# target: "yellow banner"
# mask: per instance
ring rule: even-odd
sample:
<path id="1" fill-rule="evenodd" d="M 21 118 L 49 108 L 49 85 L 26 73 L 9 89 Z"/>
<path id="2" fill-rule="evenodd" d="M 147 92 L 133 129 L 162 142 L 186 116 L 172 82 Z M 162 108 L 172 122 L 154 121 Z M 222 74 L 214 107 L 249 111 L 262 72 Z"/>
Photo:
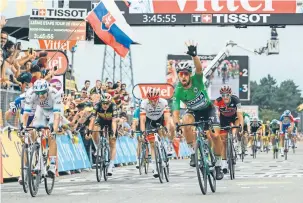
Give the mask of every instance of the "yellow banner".
<path id="1" fill-rule="evenodd" d="M 19 177 L 21 173 L 21 160 L 22 144 L 19 138 L 17 137 L 16 132 L 12 132 L 11 135 L 11 139 L 12 140 L 8 139 L 7 132 L 3 133 L 5 134 L 0 134 L 0 135 L 2 139 L 2 162 L 3 178 L 10 178 Z"/>

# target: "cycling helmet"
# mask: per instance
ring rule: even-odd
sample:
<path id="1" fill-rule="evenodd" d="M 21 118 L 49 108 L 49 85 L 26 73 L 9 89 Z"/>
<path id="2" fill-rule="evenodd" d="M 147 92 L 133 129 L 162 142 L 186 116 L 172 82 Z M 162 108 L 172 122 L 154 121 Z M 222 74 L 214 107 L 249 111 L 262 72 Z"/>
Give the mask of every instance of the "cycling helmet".
<path id="1" fill-rule="evenodd" d="M 49 83 L 44 79 L 38 79 L 40 80 L 36 80 L 33 86 L 34 93 L 35 92 L 42 92 L 47 91 L 49 87 Z"/>
<path id="2" fill-rule="evenodd" d="M 277 119 L 273 119 L 271 123 L 276 124 L 280 123 L 279 122 Z"/>
<path id="3" fill-rule="evenodd" d="M 181 71 L 187 71 L 191 73 L 192 72 L 192 68 L 189 62 L 183 61 L 181 62 L 179 62 L 176 67 L 176 69 L 177 73 Z"/>
<path id="4" fill-rule="evenodd" d="M 286 116 L 290 116 L 291 115 L 291 111 L 289 110 L 285 110 L 283 114 Z"/>
<path id="5" fill-rule="evenodd" d="M 220 90 L 220 94 L 225 94 L 223 93 L 227 94 L 231 94 L 232 92 L 231 88 L 229 88 L 231 87 L 227 85 L 223 85 Z"/>
<path id="6" fill-rule="evenodd" d="M 147 93 L 147 98 L 150 100 L 155 101 L 153 100 L 158 100 L 160 96 L 160 92 L 159 89 L 154 88 L 150 88 Z"/>
<path id="7" fill-rule="evenodd" d="M 258 120 L 258 118 L 257 117 L 253 117 L 252 120 L 253 122 L 257 122 Z"/>
<path id="8" fill-rule="evenodd" d="M 110 94 L 106 93 L 105 93 L 101 95 L 101 102 L 106 102 L 104 103 L 108 102 L 111 102 L 112 100 L 112 96 Z"/>

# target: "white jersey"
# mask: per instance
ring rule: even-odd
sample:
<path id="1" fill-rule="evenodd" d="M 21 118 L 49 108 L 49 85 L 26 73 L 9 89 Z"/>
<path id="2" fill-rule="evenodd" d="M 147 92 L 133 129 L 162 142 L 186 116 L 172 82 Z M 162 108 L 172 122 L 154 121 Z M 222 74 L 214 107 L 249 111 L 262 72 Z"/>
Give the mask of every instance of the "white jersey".
<path id="1" fill-rule="evenodd" d="M 141 102 L 140 113 L 141 114 L 145 114 L 147 118 L 151 119 L 152 120 L 157 120 L 161 118 L 165 111 L 168 111 L 168 103 L 165 99 L 161 98 L 160 98 L 156 106 L 155 107 L 150 103 L 148 99 L 146 99 Z"/>
<path id="2" fill-rule="evenodd" d="M 44 110 L 56 112 L 61 112 L 63 104 L 62 105 L 61 93 L 56 89 L 52 87 L 49 87 L 48 92 L 48 96 L 44 101 L 40 101 L 39 98 L 39 96 L 34 92 L 32 88 L 31 88 L 26 92 L 25 103 L 24 111 L 27 112 L 31 112 L 31 108 L 32 110 L 34 106 L 38 106 L 42 108 Z"/>

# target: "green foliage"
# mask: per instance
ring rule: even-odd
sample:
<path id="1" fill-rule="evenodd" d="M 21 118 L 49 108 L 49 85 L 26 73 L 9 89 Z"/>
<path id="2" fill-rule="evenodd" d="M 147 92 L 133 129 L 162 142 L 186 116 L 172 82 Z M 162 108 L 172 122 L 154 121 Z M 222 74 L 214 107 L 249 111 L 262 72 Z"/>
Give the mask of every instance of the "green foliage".
<path id="1" fill-rule="evenodd" d="M 264 110 L 260 110 L 259 114 L 259 118 L 265 122 L 268 120 L 270 121 L 274 119 L 278 119 L 280 117 L 280 113 L 277 112 L 273 110 L 267 109 L 262 109 Z"/>
<path id="2" fill-rule="evenodd" d="M 296 114 L 296 108 L 302 103 L 303 99 L 301 94 L 301 90 L 298 89 L 298 85 L 297 85 L 291 80 L 282 81 L 280 85 L 277 85 L 277 81 L 270 75 L 267 75 L 267 77 L 262 78 L 258 84 L 256 81 L 251 81 L 250 85 L 251 91 L 251 98 L 250 102 L 244 104 L 254 105 L 258 105 L 260 110 L 260 117 L 264 119 L 270 119 L 274 116 L 279 116 L 284 110 L 288 109 L 294 114 Z"/>

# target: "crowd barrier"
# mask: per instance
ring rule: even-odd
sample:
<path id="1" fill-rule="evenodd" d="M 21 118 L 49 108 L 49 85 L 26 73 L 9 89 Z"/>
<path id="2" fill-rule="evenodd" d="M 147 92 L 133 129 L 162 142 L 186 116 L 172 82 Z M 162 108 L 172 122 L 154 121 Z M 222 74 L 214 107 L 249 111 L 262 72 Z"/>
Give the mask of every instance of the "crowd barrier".
<path id="1" fill-rule="evenodd" d="M 92 164 L 87 154 L 84 146 L 83 141 L 80 135 L 78 135 L 78 143 L 73 144 L 69 136 L 67 135 L 56 135 L 57 142 L 58 160 L 58 172 L 70 171 L 80 169 L 91 168 Z M 0 162 L 1 166 L 0 173 L 0 181 L 2 184 L 3 179 L 10 178 L 16 178 L 20 176 L 22 143 L 20 139 L 16 136 L 16 132 L 11 132 L 11 139 L 8 138 L 7 131 L 0 135 L 0 142 L 1 146 L 0 149 L 1 155 Z M 136 161 L 136 153 L 137 139 L 126 136 L 122 136 L 117 139 L 117 150 L 116 159 L 114 163 L 117 165 L 121 165 L 134 164 Z M 179 155 L 178 157 L 188 157 L 190 154 L 186 143 L 176 140 L 179 146 Z M 177 157 L 175 152 L 172 157 Z"/>

